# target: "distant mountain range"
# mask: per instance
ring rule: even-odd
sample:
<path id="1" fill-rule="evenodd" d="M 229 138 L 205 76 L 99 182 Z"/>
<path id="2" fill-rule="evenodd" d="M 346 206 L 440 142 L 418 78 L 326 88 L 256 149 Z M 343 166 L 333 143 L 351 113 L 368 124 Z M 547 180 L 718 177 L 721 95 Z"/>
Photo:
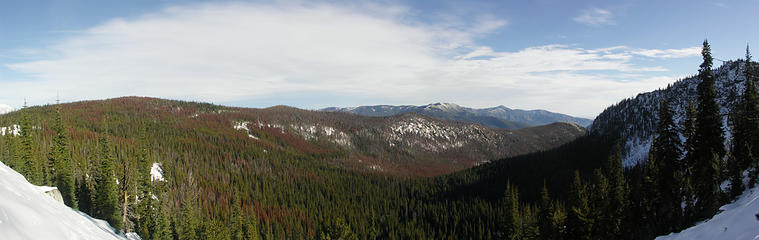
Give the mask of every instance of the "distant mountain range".
<path id="1" fill-rule="evenodd" d="M 502 105 L 496 107 L 479 109 L 464 107 L 450 103 L 435 103 L 421 106 L 405 105 L 398 106 L 388 105 L 364 106 L 343 108 L 333 107 L 321 109 L 321 111 L 338 112 L 345 112 L 365 116 L 389 116 L 412 112 L 435 118 L 465 122 L 470 122 L 493 128 L 517 129 L 532 126 L 544 125 L 557 122 L 569 122 L 577 124 L 581 126 L 589 126 L 593 120 L 583 118 L 575 117 L 563 114 L 550 112 L 545 110 L 529 110 L 511 109 Z"/>

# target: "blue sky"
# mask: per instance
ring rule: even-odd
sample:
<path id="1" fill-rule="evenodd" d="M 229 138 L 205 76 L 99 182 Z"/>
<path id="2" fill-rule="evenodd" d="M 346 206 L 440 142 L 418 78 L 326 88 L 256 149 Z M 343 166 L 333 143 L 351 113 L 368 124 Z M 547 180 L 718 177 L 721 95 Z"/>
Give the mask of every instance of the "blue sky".
<path id="1" fill-rule="evenodd" d="M 699 47 L 704 38 L 709 38 L 716 59 L 742 59 L 746 43 L 759 44 L 759 21 L 748 19 L 759 12 L 759 0 L 725 1 L 343 1 L 67 1 L 48 1 L 0 1 L 0 103 L 19 108 L 27 98 L 30 104 L 52 103 L 58 94 L 63 102 L 133 95 L 202 101 L 238 106 L 263 107 L 282 104 L 305 108 L 378 104 L 423 104 L 435 102 L 451 102 L 473 107 L 505 106 L 527 109 L 543 109 L 591 118 L 606 107 L 626 97 L 665 86 L 683 76 L 694 74 L 700 62 Z"/>

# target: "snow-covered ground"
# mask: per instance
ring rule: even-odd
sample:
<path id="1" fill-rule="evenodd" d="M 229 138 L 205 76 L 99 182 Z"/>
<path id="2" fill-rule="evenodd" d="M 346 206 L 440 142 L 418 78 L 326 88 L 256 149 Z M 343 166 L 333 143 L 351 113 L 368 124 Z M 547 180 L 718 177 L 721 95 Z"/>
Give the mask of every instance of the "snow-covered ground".
<path id="1" fill-rule="evenodd" d="M 107 222 L 89 216 L 66 206 L 44 193 L 44 189 L 31 184 L 23 176 L 4 164 L 0 162 L 0 239 L 79 239 L 84 240 L 91 239 L 95 240 L 106 239 L 124 239 L 126 238 L 114 232 Z"/>
<path id="2" fill-rule="evenodd" d="M 715 239 L 748 240 L 754 240 L 759 239 L 759 217 L 755 215 L 759 214 L 759 187 L 755 187 L 746 191 L 734 202 L 721 207 L 722 212 L 716 215 L 711 219 L 684 230 L 679 233 L 674 233 L 656 238 L 658 240 L 680 240 L 678 239 L 698 240 L 702 239 L 707 240 Z"/>

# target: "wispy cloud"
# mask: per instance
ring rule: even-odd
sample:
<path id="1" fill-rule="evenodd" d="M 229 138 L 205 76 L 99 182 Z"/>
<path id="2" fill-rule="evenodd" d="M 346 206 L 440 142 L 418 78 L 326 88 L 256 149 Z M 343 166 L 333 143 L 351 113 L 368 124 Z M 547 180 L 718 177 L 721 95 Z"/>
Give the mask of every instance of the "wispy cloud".
<path id="1" fill-rule="evenodd" d="M 497 51 L 489 47 L 476 44 L 475 39 L 506 26 L 507 22 L 494 17 L 485 17 L 468 24 L 450 27 L 410 21 L 403 7 L 354 6 L 347 7 L 324 4 L 236 4 L 209 4 L 175 7 L 134 19 L 115 19 L 63 40 L 44 51 L 58 57 L 6 65 L 11 69 L 34 79 L 4 83 L 8 90 L 0 101 L 56 95 L 90 99 L 131 95 L 154 96 L 216 102 L 276 101 L 290 95 L 313 96 L 339 96 L 335 98 L 316 98 L 300 107 L 386 103 L 418 104 L 436 101 L 449 101 L 476 107 L 502 104 L 522 108 L 540 108 L 590 117 L 620 98 L 661 87 L 675 79 L 660 71 L 667 69 L 634 65 L 635 57 L 682 57 L 678 49 L 631 49 L 625 46 L 597 49 L 585 49 L 564 45 L 535 46 L 515 51 Z"/>
<path id="2" fill-rule="evenodd" d="M 580 23 L 591 26 L 614 25 L 615 23 L 613 19 L 613 15 L 611 11 L 605 9 L 597 8 L 587 9 L 582 11 L 579 15 L 573 18 L 574 21 Z"/>
<path id="3" fill-rule="evenodd" d="M 723 8 L 727 8 L 728 7 L 725 3 L 721 2 L 712 2 L 712 6 L 713 5 L 717 7 Z"/>
<path id="4" fill-rule="evenodd" d="M 696 46 L 692 47 L 679 49 L 640 49 L 632 51 L 633 54 L 640 55 L 652 58 L 661 58 L 665 59 L 670 58 L 680 58 L 684 57 L 697 56 L 701 54 L 701 47 Z"/>

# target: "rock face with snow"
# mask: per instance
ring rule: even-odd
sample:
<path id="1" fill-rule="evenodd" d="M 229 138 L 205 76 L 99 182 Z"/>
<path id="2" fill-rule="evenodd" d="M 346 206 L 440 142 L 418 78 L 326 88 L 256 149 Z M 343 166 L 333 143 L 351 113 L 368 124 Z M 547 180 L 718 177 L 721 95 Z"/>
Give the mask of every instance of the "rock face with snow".
<path id="1" fill-rule="evenodd" d="M 412 112 L 436 118 L 456 121 L 476 123 L 484 126 L 496 128 L 517 129 L 529 126 L 535 126 L 548 124 L 556 122 L 569 122 L 578 124 L 581 126 L 588 126 L 592 121 L 588 119 L 580 118 L 542 110 L 529 110 L 511 109 L 504 106 L 489 108 L 477 109 L 464 107 L 450 103 L 436 103 L 420 106 L 413 106 L 409 105 L 397 106 L 386 105 L 366 106 L 343 108 L 338 108 L 334 107 L 322 109 L 322 111 L 347 112 L 365 116 L 389 116 Z"/>
<path id="2" fill-rule="evenodd" d="M 30 184 L 22 175 L 0 162 L 0 239 L 8 240 L 19 239 L 68 239 L 77 240 L 126 239 L 117 233 L 104 221 L 92 218 L 81 212 L 72 209 L 57 201 L 46 194 L 45 190 L 52 190 L 48 187 L 40 187 Z"/>
<path id="3" fill-rule="evenodd" d="M 755 187 L 746 191 L 735 201 L 720 208 L 720 212 L 712 218 L 680 232 L 658 237 L 655 239 L 662 240 L 703 240 L 720 239 L 743 240 L 752 240 L 759 239 L 759 187 Z"/>
<path id="4" fill-rule="evenodd" d="M 631 166 L 647 159 L 652 138 L 656 128 L 660 100 L 665 99 L 670 100 L 670 106 L 673 111 L 676 124 L 682 125 L 689 102 L 696 102 L 697 86 L 700 81 L 697 76 L 691 76 L 676 82 L 669 87 L 651 92 L 638 94 L 636 97 L 623 100 L 618 103 L 607 108 L 594 120 L 589 129 L 591 133 L 616 135 L 622 138 L 624 143 L 623 150 L 624 159 L 622 163 L 626 166 Z M 728 119 L 727 115 L 739 99 L 743 91 L 745 78 L 744 73 L 744 61 L 729 61 L 713 71 L 716 77 L 715 88 L 719 97 L 716 101 L 720 107 L 720 112 L 723 116 L 723 122 L 726 139 L 729 139 L 731 131 L 728 125 Z"/>

